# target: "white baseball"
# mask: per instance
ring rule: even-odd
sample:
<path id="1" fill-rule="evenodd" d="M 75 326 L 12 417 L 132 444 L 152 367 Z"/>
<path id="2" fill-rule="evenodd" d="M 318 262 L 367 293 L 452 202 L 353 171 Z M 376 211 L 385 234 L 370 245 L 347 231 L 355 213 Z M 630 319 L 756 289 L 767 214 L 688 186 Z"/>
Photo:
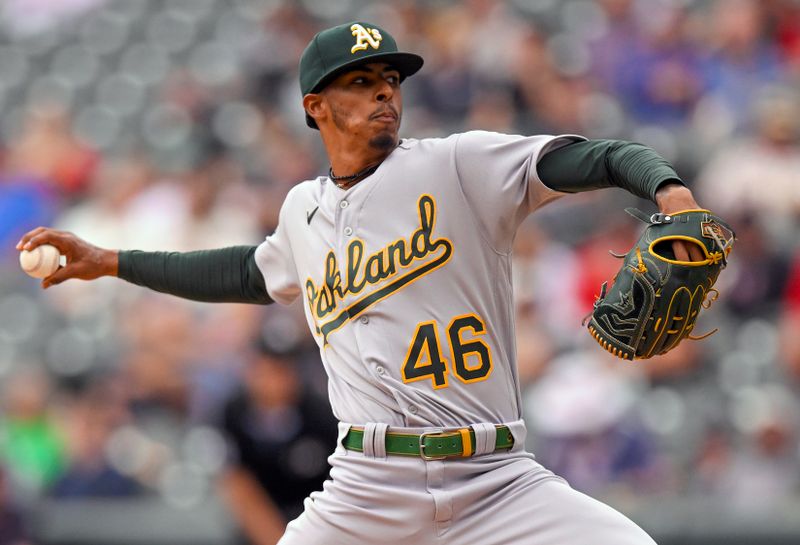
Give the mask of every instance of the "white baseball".
<path id="1" fill-rule="evenodd" d="M 54 246 L 45 244 L 37 247 L 30 251 L 24 250 L 20 253 L 20 263 L 22 270 L 32 277 L 37 278 L 45 278 L 49 276 L 58 269 L 60 262 L 60 253 Z"/>

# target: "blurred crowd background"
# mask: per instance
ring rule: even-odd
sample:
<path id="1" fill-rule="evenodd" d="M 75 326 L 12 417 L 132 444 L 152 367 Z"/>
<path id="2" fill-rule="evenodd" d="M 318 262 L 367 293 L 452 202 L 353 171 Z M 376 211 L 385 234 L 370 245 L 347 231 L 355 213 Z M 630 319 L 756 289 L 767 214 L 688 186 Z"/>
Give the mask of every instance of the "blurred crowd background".
<path id="1" fill-rule="evenodd" d="M 496 0 L 367 2 L 359 0 L 4 0 L 0 13 L 0 545 L 119 543 L 273 543 L 308 492 L 321 487 L 336 430 L 326 399 L 326 378 L 299 307 L 196 304 L 162 296 L 110 279 L 90 283 L 72 282 L 44 292 L 19 270 L 15 245 L 22 233 L 41 224 L 66 229 L 103 247 L 147 250 L 185 250 L 258 243 L 274 229 L 282 199 L 294 184 L 326 172 L 328 166 L 317 133 L 304 126 L 296 70 L 300 53 L 315 31 L 356 18 L 390 29 L 400 45 L 425 56 L 424 70 L 404 83 L 403 136 L 429 137 L 478 128 L 518 134 L 566 133 L 643 142 L 673 162 L 700 202 L 731 221 L 738 235 L 731 262 L 718 284 L 721 296 L 700 319 L 698 333 L 718 327 L 720 332 L 701 342 L 687 341 L 668 355 L 632 365 L 600 351 L 580 324 L 604 281 L 619 267 L 607 250 L 626 252 L 642 226 L 621 211 L 626 206 L 655 207 L 616 190 L 571 196 L 546 207 L 522 225 L 515 252 L 519 359 L 532 452 L 575 486 L 629 513 L 664 542 L 710 544 L 735 527 L 754 532 L 743 543 L 797 543 L 800 494 L 800 300 L 800 2 L 792 0 Z"/>

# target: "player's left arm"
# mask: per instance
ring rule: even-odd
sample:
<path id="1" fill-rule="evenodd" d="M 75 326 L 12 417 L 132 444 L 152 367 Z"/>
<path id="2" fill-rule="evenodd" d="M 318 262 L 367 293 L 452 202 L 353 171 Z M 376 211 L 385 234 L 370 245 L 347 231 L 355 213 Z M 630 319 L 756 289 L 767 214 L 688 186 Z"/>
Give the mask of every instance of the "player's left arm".
<path id="1" fill-rule="evenodd" d="M 691 192 L 671 165 L 653 149 L 640 144 L 615 140 L 590 140 L 572 143 L 549 152 L 537 163 L 537 171 L 542 182 L 552 189 L 569 193 L 573 193 L 608 187 L 619 187 L 643 198 L 654 201 L 662 213 L 672 213 L 683 210 L 700 208 Z M 700 249 L 680 241 L 675 241 L 672 245 L 678 259 L 688 261 L 699 261 L 703 259 Z"/>

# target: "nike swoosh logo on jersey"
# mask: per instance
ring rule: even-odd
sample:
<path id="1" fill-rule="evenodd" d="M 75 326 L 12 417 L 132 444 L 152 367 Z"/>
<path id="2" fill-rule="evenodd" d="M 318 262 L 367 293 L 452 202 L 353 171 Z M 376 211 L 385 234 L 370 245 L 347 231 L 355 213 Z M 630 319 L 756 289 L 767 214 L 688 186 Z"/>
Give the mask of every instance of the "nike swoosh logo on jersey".
<path id="1" fill-rule="evenodd" d="M 310 226 L 310 224 L 312 219 L 316 213 L 319 208 L 319 206 L 317 206 L 314 210 L 309 213 L 307 211 L 307 221 Z"/>

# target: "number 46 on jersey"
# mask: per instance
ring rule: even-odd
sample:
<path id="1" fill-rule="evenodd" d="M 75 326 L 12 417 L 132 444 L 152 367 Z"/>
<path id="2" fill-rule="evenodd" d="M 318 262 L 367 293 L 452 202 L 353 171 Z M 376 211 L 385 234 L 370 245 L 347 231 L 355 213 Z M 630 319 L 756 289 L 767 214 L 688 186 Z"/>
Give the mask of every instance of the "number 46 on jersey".
<path id="1" fill-rule="evenodd" d="M 439 327 L 436 321 L 422 322 L 418 324 L 406 356 L 402 369 L 402 379 L 406 383 L 422 380 L 430 378 L 434 389 L 444 388 L 448 386 L 448 375 L 451 370 L 459 380 L 465 383 L 475 382 L 487 379 L 493 367 L 490 348 L 482 338 L 487 331 L 482 319 L 473 313 L 455 317 L 446 328 L 446 339 L 449 346 L 449 362 L 442 351 L 439 335 Z M 450 370 L 448 363 L 453 366 Z"/>

